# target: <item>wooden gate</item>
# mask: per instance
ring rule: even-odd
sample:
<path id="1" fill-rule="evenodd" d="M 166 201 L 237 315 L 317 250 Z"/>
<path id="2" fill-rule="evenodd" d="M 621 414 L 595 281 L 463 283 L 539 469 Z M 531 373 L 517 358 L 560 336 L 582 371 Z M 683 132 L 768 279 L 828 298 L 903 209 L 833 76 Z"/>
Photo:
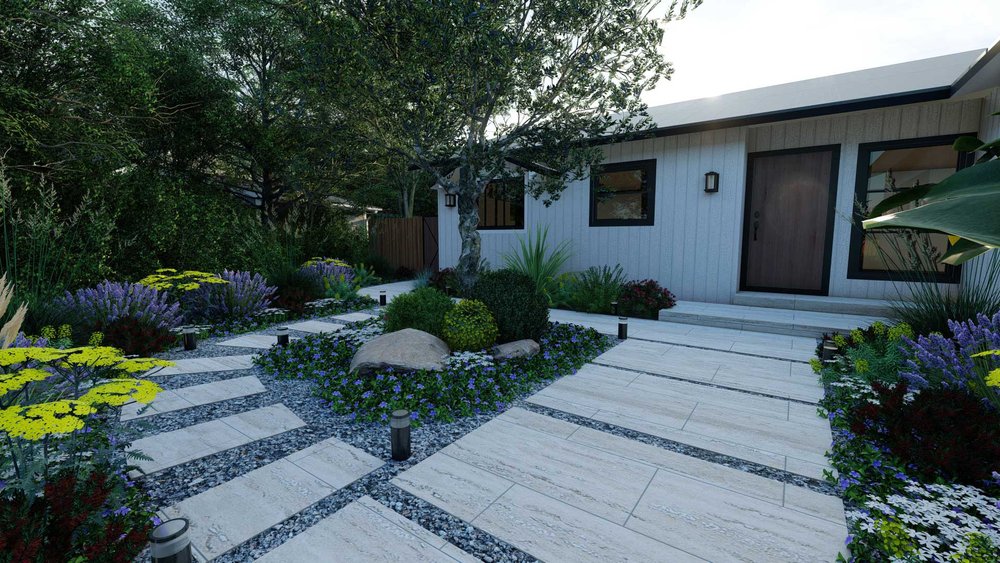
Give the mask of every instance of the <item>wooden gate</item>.
<path id="1" fill-rule="evenodd" d="M 426 270 L 436 271 L 438 267 L 438 226 L 436 217 L 390 218 L 384 217 L 374 217 L 371 227 L 371 244 L 374 253 L 385 258 L 393 269 L 405 268 L 415 272 Z"/>

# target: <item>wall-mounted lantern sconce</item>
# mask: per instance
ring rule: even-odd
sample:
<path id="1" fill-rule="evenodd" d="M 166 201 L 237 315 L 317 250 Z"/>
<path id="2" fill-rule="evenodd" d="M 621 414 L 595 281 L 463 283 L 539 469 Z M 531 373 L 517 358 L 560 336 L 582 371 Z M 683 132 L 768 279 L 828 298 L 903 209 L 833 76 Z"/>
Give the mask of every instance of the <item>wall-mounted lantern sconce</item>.
<path id="1" fill-rule="evenodd" d="M 449 208 L 454 208 L 457 204 L 457 194 L 451 193 L 445 193 L 445 206 Z"/>
<path id="2" fill-rule="evenodd" d="M 707 193 L 714 193 L 718 192 L 719 188 L 719 180 L 720 176 L 719 173 L 712 171 L 705 173 L 705 182 L 704 191 Z"/>

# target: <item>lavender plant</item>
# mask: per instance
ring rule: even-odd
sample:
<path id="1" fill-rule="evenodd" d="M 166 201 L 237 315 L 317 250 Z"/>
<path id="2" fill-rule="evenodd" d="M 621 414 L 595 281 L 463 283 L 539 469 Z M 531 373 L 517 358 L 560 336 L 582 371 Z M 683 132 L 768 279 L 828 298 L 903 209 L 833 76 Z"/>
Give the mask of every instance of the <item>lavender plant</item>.
<path id="1" fill-rule="evenodd" d="M 1000 368 L 1000 356 L 979 354 L 986 351 L 1000 348 L 1000 311 L 990 317 L 981 313 L 974 319 L 963 322 L 949 321 L 949 328 L 954 336 L 950 339 L 938 334 L 920 336 L 915 340 L 905 339 L 909 353 L 900 374 L 915 388 L 938 387 L 965 389 L 989 401 L 995 409 L 1000 410 L 1000 389 L 987 385 L 986 380 L 991 370 Z"/>
<path id="2" fill-rule="evenodd" d="M 105 281 L 92 288 L 79 289 L 74 293 L 68 292 L 58 302 L 58 306 L 65 314 L 90 328 L 106 325 L 123 317 L 132 317 L 155 327 L 168 329 L 178 326 L 181 321 L 180 305 L 171 299 L 168 294 L 142 284 Z"/>
<path id="3" fill-rule="evenodd" d="M 345 262 L 337 259 L 321 258 L 314 258 L 304 263 L 300 270 L 301 273 L 316 280 L 319 286 L 326 287 L 331 285 L 342 284 L 349 286 L 353 286 L 355 274 L 354 270 Z"/>
<path id="4" fill-rule="evenodd" d="M 270 306 L 277 291 L 276 287 L 268 286 L 264 277 L 259 274 L 247 272 L 224 270 L 219 277 L 229 283 L 219 284 L 203 284 L 196 289 L 185 294 L 182 298 L 184 308 L 192 318 L 188 321 L 226 322 L 249 321 L 257 314 Z"/>

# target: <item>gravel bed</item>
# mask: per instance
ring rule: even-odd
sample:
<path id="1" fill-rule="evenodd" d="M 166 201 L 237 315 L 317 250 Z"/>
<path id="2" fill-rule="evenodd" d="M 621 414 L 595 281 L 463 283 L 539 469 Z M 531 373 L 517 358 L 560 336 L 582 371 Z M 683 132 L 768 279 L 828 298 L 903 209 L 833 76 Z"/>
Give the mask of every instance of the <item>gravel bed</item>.
<path id="1" fill-rule="evenodd" d="M 521 400 L 515 406 L 547 416 L 657 447 L 778 481 L 803 487 L 826 495 L 840 497 L 837 487 L 823 480 L 800 475 L 794 473 L 719 453 L 615 425 L 594 420 Z"/>

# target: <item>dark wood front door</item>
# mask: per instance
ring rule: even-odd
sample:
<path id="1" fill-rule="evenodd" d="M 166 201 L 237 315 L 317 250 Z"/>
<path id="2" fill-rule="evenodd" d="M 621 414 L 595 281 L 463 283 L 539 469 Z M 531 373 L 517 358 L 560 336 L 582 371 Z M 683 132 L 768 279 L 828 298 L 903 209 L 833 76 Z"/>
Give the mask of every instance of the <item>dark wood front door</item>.
<path id="1" fill-rule="evenodd" d="M 830 255 L 839 150 L 839 145 L 749 154 L 743 241 L 743 262 L 741 272 L 741 289 L 747 290 L 815 294 L 826 294 L 828 290 Z"/>

